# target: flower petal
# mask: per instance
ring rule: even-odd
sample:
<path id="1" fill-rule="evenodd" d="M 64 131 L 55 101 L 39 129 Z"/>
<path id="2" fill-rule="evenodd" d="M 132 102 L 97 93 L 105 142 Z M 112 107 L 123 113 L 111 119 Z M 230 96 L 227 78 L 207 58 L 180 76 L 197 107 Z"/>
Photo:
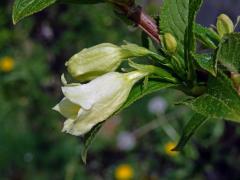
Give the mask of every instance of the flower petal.
<path id="1" fill-rule="evenodd" d="M 73 119 L 67 119 L 64 123 L 64 128 L 63 126 L 62 132 L 67 132 L 68 134 L 69 131 L 73 126 L 75 120 Z"/>
<path id="2" fill-rule="evenodd" d="M 111 95 L 120 89 L 127 79 L 124 79 L 121 73 L 113 72 L 111 72 L 97 78 L 86 84 L 75 86 L 68 86 L 62 87 L 63 94 L 71 101 L 76 104 L 77 104 L 86 110 L 89 110 L 96 103 L 100 101 L 102 101 L 103 98 L 107 97 L 111 97 Z"/>
<path id="3" fill-rule="evenodd" d="M 77 118 L 79 110 L 80 110 L 80 106 L 73 103 L 69 100 L 67 98 L 63 98 L 60 102 L 60 103 L 56 105 L 53 109 L 54 110 L 55 110 L 62 114 L 64 117 L 69 118 L 73 118 L 73 119 Z"/>
<path id="4" fill-rule="evenodd" d="M 86 85 L 80 85 L 76 86 L 68 86 L 62 87 L 62 91 L 65 97 L 67 97 L 69 100 L 87 110 L 88 110 L 92 107 L 93 103 L 91 100 L 93 100 L 89 97 L 91 97 L 91 92 L 86 91 L 86 88 L 83 87 Z"/>
<path id="5" fill-rule="evenodd" d="M 77 104 L 81 107 L 78 112 L 77 117 L 73 118 L 68 118 L 64 124 L 63 131 L 76 136 L 82 135 L 86 133 L 97 124 L 105 120 L 115 113 L 123 104 L 126 100 L 134 84 L 146 74 L 144 73 L 136 71 L 124 74 L 114 72 L 108 73 L 95 79 L 88 83 L 83 85 L 73 86 L 66 86 L 62 88 L 62 90 L 67 99 L 68 99 L 73 103 Z"/>
<path id="6" fill-rule="evenodd" d="M 116 93 L 112 96 L 109 98 L 103 99 L 103 101 L 96 104 L 95 103 L 91 110 L 80 109 L 78 116 L 78 117 L 74 122 L 72 121 L 68 121 L 64 126 L 64 132 L 77 136 L 83 135 L 84 134 L 91 130 L 95 125 L 105 120 L 110 117 L 113 113 L 117 111 L 126 100 L 130 91 L 131 88 L 126 87 L 125 89 L 121 89 L 120 88 L 121 92 Z"/>

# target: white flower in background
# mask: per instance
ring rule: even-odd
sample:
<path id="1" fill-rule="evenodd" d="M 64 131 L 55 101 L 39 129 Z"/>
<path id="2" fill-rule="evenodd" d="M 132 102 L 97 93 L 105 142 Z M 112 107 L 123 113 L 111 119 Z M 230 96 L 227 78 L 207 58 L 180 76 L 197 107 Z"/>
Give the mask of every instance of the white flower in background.
<path id="1" fill-rule="evenodd" d="M 157 96 L 159 97 L 155 97 L 150 100 L 148 104 L 148 108 L 149 112 L 153 113 L 154 114 L 164 113 L 166 110 L 168 106 L 168 104 L 166 100 L 161 97 Z"/>
<path id="2" fill-rule="evenodd" d="M 137 71 L 132 72 L 123 74 L 124 73 L 111 72 L 97 78 L 86 84 L 74 84 L 62 87 L 62 91 L 65 96 L 60 103 L 53 108 L 55 110 L 61 113 L 67 119 L 64 124 L 63 131 L 77 136 L 82 135 L 89 131 L 92 127 L 108 118 L 121 107 L 126 100 L 132 88 L 135 83 L 147 74 Z"/>
<path id="3" fill-rule="evenodd" d="M 48 24 L 44 23 L 41 27 L 41 32 L 42 36 L 48 40 L 50 40 L 54 38 L 54 34 L 53 30 Z"/>
<path id="4" fill-rule="evenodd" d="M 134 44 L 128 44 L 121 46 L 117 46 L 113 44 L 109 43 L 104 43 L 92 47 L 84 49 L 78 53 L 73 56 L 70 60 L 66 62 L 66 65 L 70 74 L 75 78 L 82 82 L 94 79 L 95 78 L 106 73 L 114 71 L 118 68 L 123 61 L 129 58 L 149 55 L 154 53 L 145 48 L 138 46 Z"/>
<path id="5" fill-rule="evenodd" d="M 134 148 L 136 144 L 136 140 L 135 136 L 131 133 L 127 132 L 121 132 L 117 137 L 117 147 L 121 150 L 126 151 L 130 150 Z"/>

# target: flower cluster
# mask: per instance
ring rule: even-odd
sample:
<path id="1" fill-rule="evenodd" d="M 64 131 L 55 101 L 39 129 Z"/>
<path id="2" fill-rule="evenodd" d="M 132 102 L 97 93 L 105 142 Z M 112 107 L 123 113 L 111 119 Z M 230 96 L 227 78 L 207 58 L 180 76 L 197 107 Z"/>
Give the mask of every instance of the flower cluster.
<path id="1" fill-rule="evenodd" d="M 154 56 L 155 54 L 147 49 L 138 46 L 134 44 L 127 44 L 120 47 L 109 43 L 104 43 L 81 51 L 73 56 L 66 64 L 68 71 L 73 78 L 79 81 L 79 83 L 70 83 L 69 85 L 63 77 L 63 85 L 62 90 L 64 97 L 53 109 L 59 112 L 67 119 L 64 124 L 63 131 L 78 136 L 86 133 L 97 124 L 105 120 L 118 111 L 128 98 L 129 94 L 135 83 L 136 83 L 150 73 L 143 70 L 135 70 L 124 73 L 115 71 L 125 59 L 144 56 Z"/>

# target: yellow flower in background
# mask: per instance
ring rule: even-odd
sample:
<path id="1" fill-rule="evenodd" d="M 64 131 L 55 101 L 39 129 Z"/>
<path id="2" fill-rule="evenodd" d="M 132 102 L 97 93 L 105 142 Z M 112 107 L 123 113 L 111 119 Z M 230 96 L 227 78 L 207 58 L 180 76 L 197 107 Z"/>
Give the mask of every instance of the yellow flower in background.
<path id="1" fill-rule="evenodd" d="M 116 168 L 115 173 L 115 178 L 118 180 L 129 180 L 133 179 L 134 173 L 133 169 L 130 165 L 126 164 L 121 164 L 123 165 L 120 165 Z"/>
<path id="2" fill-rule="evenodd" d="M 177 144 L 174 142 L 169 142 L 165 144 L 164 147 L 165 153 L 170 156 L 175 156 L 179 153 L 178 152 L 174 151 L 171 150 L 175 147 L 176 147 Z"/>
<path id="3" fill-rule="evenodd" d="M 11 57 L 6 56 L 6 57 L 1 58 L 0 61 L 0 71 L 7 72 L 9 72 L 13 70 L 15 63 L 13 58 Z"/>

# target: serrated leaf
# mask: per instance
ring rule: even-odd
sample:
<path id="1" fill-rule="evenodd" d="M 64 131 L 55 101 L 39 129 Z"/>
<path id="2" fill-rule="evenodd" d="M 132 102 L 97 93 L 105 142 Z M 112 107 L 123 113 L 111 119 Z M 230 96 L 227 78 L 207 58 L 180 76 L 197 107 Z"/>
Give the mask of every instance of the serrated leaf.
<path id="1" fill-rule="evenodd" d="M 160 29 L 161 33 L 170 33 L 176 38 L 178 45 L 177 50 L 178 54 L 182 55 L 183 57 L 184 51 L 183 53 L 184 41 L 184 37 L 185 33 L 188 23 L 189 3 L 189 0 L 164 0 L 160 13 Z"/>
<path id="2" fill-rule="evenodd" d="M 203 95 L 199 97 L 184 103 L 185 104 L 187 105 L 196 112 L 205 116 L 207 116 L 211 118 L 219 118 L 234 121 L 239 123 L 240 121 L 240 97 L 234 87 L 231 80 L 225 75 L 222 73 L 218 73 L 218 74 L 217 78 L 211 77 L 208 83 L 208 88 L 207 92 Z"/>
<path id="3" fill-rule="evenodd" d="M 193 69 L 193 65 L 191 56 L 190 52 L 194 50 L 195 48 L 195 40 L 193 31 L 194 21 L 196 14 L 196 13 L 200 6 L 202 2 L 202 0 L 164 0 L 160 15 L 160 29 L 161 33 L 170 33 L 176 38 L 177 42 L 177 54 L 183 57 L 184 56 L 185 63 L 189 72 L 188 74 L 189 78 L 193 78 L 192 73 Z"/>
<path id="4" fill-rule="evenodd" d="M 211 30 L 208 28 L 204 27 L 199 24 L 195 24 L 194 29 L 194 33 L 197 39 L 201 42 L 207 47 L 209 48 L 216 49 L 220 41 L 220 38 L 218 34 L 212 30 Z"/>
<path id="5" fill-rule="evenodd" d="M 91 4 L 102 3 L 106 0 L 15 0 L 13 7 L 13 11 L 12 15 L 13 23 L 15 24 L 21 20 L 22 19 L 33 14 L 43 10 L 44 9 L 53 4 L 56 2 L 63 3 L 67 3 L 86 4 Z"/>
<path id="6" fill-rule="evenodd" d="M 161 82 L 157 80 L 153 80 L 149 79 L 147 84 L 146 85 L 145 89 L 142 84 L 138 84 L 135 86 L 133 88 L 130 93 L 128 98 L 124 105 L 114 114 L 116 114 L 118 113 L 129 106 L 137 100 L 148 94 L 155 92 L 162 89 L 172 87 L 176 85 L 169 83 L 165 82 Z M 84 163 L 86 163 L 87 155 L 88 150 L 93 141 L 94 141 L 95 137 L 101 128 L 104 122 L 102 122 L 97 125 L 89 132 L 83 137 L 84 146 L 81 155 L 82 159 Z"/>
<path id="7" fill-rule="evenodd" d="M 202 0 L 190 0 L 189 3 L 188 22 L 187 28 L 186 29 L 184 43 L 185 43 L 184 48 L 185 58 L 185 63 L 187 68 L 188 76 L 188 80 L 190 80 L 194 79 L 194 65 L 193 60 L 192 53 L 195 53 L 196 49 L 196 40 L 195 35 L 193 31 L 194 28 L 196 15 L 202 3 Z"/>
<path id="8" fill-rule="evenodd" d="M 98 124 L 91 129 L 92 130 L 88 132 L 83 138 L 83 149 L 81 153 L 81 157 L 83 162 L 86 164 L 87 158 L 87 153 L 90 146 L 94 140 L 97 134 L 101 128 L 104 123 L 105 122 L 102 122 Z"/>
<path id="9" fill-rule="evenodd" d="M 65 3 L 69 3 L 84 4 L 93 4 L 102 3 L 106 1 L 104 0 L 58 0 L 61 2 Z"/>
<path id="10" fill-rule="evenodd" d="M 195 51 L 196 48 L 196 44 L 194 32 L 194 28 L 196 15 L 198 11 L 201 6 L 202 2 L 202 0 L 190 0 L 189 6 L 188 21 L 187 30 L 185 36 L 185 42 L 189 43 L 187 45 L 185 44 L 189 53 Z"/>
<path id="11" fill-rule="evenodd" d="M 181 151 L 183 149 L 186 144 L 190 139 L 196 132 L 208 119 L 207 117 L 201 115 L 196 113 L 193 116 L 190 120 L 185 126 L 183 130 L 182 134 L 179 141 L 177 145 L 173 150 L 174 151 Z"/>
<path id="12" fill-rule="evenodd" d="M 209 72 L 210 73 L 214 76 L 216 76 L 216 70 L 214 58 L 210 55 L 206 54 L 196 54 L 192 53 L 193 57 L 198 65 L 203 69 Z"/>
<path id="13" fill-rule="evenodd" d="M 234 33 L 224 36 L 223 38 L 218 49 L 217 54 L 216 60 L 226 67 L 229 71 L 234 72 L 240 72 L 240 33 Z"/>
<path id="14" fill-rule="evenodd" d="M 55 0 L 15 0 L 13 7 L 13 13 L 12 17 L 13 19 L 13 23 L 15 24 L 19 21 L 25 17 L 33 14 L 40 11 L 53 4 L 57 1 Z"/>

